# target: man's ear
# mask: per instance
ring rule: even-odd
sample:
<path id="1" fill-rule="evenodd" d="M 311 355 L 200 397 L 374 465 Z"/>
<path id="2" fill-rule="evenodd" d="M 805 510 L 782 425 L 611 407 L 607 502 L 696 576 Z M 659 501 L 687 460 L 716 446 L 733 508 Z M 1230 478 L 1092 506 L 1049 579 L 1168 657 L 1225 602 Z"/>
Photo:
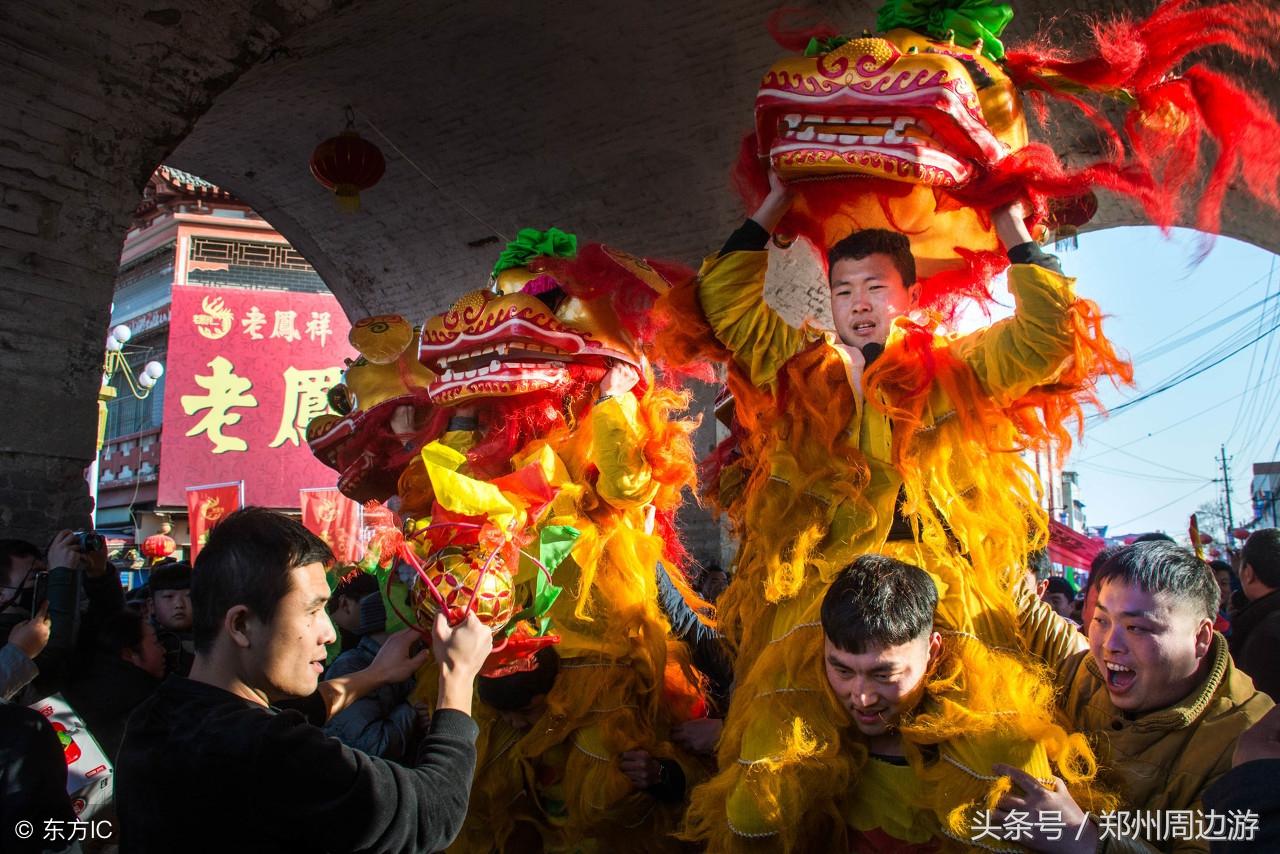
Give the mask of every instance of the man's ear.
<path id="1" fill-rule="evenodd" d="M 252 633 L 250 624 L 253 619 L 252 611 L 246 605 L 236 605 L 227 611 L 224 617 L 224 629 L 228 636 L 237 647 L 248 649 L 252 644 Z"/>
<path id="2" fill-rule="evenodd" d="M 1196 634 L 1195 645 L 1196 654 L 1197 658 L 1202 658 L 1207 655 L 1211 647 L 1214 634 L 1213 621 L 1206 618 L 1201 620 Z"/>
<path id="3" fill-rule="evenodd" d="M 931 670 L 941 655 L 942 647 L 942 637 L 939 632 L 935 631 L 931 633 L 929 644 L 929 659 L 928 666 Z"/>
<path id="4" fill-rule="evenodd" d="M 908 305 L 909 309 L 915 309 L 919 307 L 922 287 L 918 280 L 907 287 L 909 300 Z"/>
<path id="5" fill-rule="evenodd" d="M 1241 566 L 1238 576 L 1242 586 L 1252 586 L 1256 580 L 1256 574 L 1251 564 L 1246 563 Z"/>

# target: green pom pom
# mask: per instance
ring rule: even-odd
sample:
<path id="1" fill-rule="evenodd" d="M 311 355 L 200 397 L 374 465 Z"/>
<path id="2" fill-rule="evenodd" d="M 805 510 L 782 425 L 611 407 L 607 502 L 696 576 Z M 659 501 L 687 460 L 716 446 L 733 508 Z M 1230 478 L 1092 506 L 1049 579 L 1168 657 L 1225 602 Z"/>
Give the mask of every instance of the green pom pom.
<path id="1" fill-rule="evenodd" d="M 520 230 L 514 240 L 510 242 L 500 255 L 492 271 L 494 276 L 508 269 L 525 266 L 535 257 L 574 257 L 577 249 L 577 239 L 575 235 L 552 227 L 544 231 L 530 228 Z"/>

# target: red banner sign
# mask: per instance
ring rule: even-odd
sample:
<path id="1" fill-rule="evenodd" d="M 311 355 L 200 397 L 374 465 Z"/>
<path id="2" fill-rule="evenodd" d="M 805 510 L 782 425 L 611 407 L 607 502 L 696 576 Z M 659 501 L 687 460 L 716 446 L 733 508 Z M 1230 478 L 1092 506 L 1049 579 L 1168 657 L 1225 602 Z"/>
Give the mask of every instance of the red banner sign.
<path id="1" fill-rule="evenodd" d="M 191 561 L 195 560 L 200 550 L 207 540 L 210 532 L 223 518 L 243 506 L 244 500 L 244 482 L 235 482 L 192 487 L 186 488 L 186 498 L 191 547 Z"/>
<path id="2" fill-rule="evenodd" d="M 323 540 L 330 548 L 339 562 L 348 563 L 358 560 L 362 554 L 361 542 L 362 516 L 360 504 L 340 494 L 337 488 L 305 489 L 298 491 L 303 525 Z"/>
<path id="3" fill-rule="evenodd" d="M 304 435 L 309 420 L 328 410 L 327 390 L 340 380 L 345 357 L 355 356 L 346 342 L 350 326 L 334 296 L 326 294 L 183 286 L 173 288 L 166 368 L 158 502 L 161 506 L 181 506 L 187 483 L 244 480 L 247 500 L 256 505 L 284 508 L 296 506 L 299 488 L 333 484 L 337 476 L 310 454 Z"/>

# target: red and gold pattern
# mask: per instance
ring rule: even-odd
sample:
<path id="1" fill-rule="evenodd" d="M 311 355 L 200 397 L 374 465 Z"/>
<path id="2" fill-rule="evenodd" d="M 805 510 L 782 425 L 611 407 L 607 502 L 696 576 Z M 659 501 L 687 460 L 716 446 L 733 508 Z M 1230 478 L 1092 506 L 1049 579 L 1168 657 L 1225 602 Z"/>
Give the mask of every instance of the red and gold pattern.
<path id="1" fill-rule="evenodd" d="M 442 429 L 444 414 L 431 407 L 426 390 L 435 376 L 413 357 L 416 334 L 412 325 L 399 315 L 383 315 L 363 319 L 354 324 L 348 339 L 361 355 L 349 362 L 341 383 L 329 390 L 330 405 L 337 414 L 327 413 L 310 421 L 305 435 L 314 456 L 339 473 L 338 488 L 346 496 L 359 502 L 384 501 L 396 493 L 398 477 L 420 447 Z"/>
<path id="2" fill-rule="evenodd" d="M 437 375 L 430 387 L 431 400 L 437 405 L 448 406 L 482 398 L 510 397 L 550 391 L 571 383 L 570 363 L 603 368 L 610 361 L 626 362 L 641 370 L 643 361 L 618 327 L 605 299 L 563 298 L 554 310 L 543 299 L 523 292 L 495 294 L 487 291 L 474 291 L 462 297 L 449 311 L 428 320 L 423 329 L 418 359 Z"/>
<path id="3" fill-rule="evenodd" d="M 500 554 L 494 554 L 490 560 L 488 554 L 477 550 L 448 550 L 434 556 L 425 563 L 424 570 L 442 596 L 449 611 L 471 609 L 485 626 L 496 633 L 505 627 L 515 612 L 514 585 L 512 575 Z M 423 586 L 414 586 L 415 605 L 420 625 L 431 626 L 440 607 L 434 598 L 426 594 Z"/>

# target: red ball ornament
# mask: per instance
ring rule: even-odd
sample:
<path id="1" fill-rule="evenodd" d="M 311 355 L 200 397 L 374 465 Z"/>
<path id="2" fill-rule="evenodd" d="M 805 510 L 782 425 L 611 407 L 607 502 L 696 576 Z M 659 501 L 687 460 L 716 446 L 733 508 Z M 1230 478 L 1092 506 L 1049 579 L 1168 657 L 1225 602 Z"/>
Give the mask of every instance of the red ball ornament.
<path id="1" fill-rule="evenodd" d="M 144 556 L 153 561 L 173 554 L 176 550 L 177 545 L 174 539 L 164 534 L 154 534 L 144 540 L 141 547 L 141 551 Z"/>
<path id="2" fill-rule="evenodd" d="M 341 133 L 320 143 L 313 152 L 310 159 L 311 173 L 322 186 L 336 193 L 340 208 L 347 212 L 355 212 L 360 208 L 359 193 L 375 185 L 385 173 L 385 160 L 377 146 L 361 137 L 354 129 L 352 119 L 349 113 L 347 128 Z"/>

